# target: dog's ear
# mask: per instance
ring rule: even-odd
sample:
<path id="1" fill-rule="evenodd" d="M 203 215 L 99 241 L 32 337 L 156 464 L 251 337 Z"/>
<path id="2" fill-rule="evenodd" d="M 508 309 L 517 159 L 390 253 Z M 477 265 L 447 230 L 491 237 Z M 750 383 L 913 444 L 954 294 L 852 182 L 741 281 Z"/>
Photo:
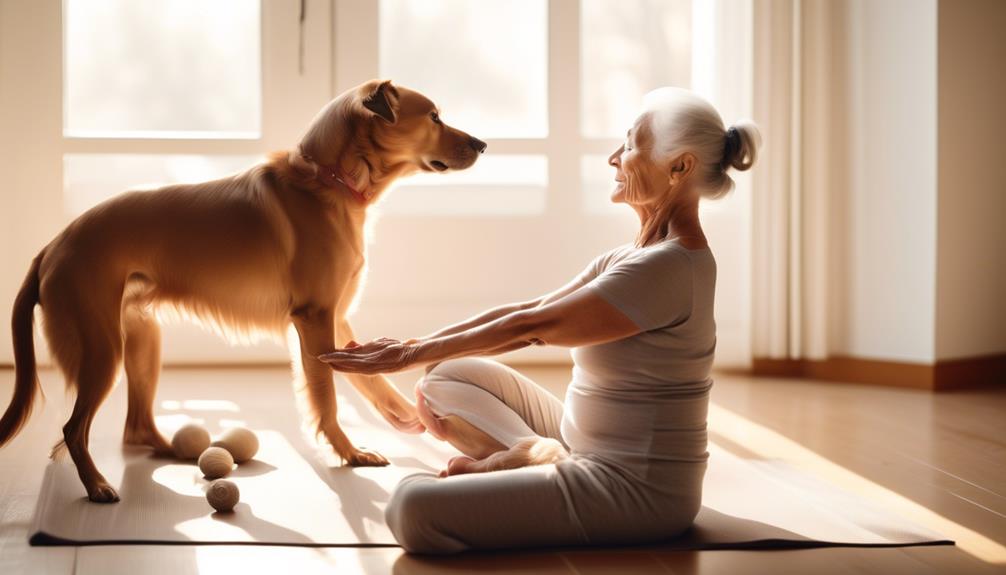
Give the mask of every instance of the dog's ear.
<path id="1" fill-rule="evenodd" d="M 394 124 L 397 122 L 398 110 L 398 92 L 389 80 L 378 83 L 374 90 L 365 96 L 362 101 L 363 107 L 390 124 Z"/>

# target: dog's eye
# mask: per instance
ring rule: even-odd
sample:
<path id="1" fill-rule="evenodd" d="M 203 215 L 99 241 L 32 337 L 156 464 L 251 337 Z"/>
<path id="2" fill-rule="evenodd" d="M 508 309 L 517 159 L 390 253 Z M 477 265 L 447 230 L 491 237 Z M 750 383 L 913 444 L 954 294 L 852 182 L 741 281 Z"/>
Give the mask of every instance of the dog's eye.
<path id="1" fill-rule="evenodd" d="M 442 124 L 442 122 L 437 112 L 431 112 L 430 116 L 432 120 L 435 124 Z"/>

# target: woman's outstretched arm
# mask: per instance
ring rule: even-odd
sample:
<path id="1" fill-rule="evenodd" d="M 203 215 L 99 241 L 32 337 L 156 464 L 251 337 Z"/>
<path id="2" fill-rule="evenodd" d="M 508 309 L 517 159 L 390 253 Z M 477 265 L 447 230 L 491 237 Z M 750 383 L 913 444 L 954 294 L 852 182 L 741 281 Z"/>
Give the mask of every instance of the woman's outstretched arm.
<path id="1" fill-rule="evenodd" d="M 519 309 L 485 323 L 456 332 L 402 343 L 396 340 L 381 339 L 359 346 L 336 351 L 319 357 L 338 371 L 369 373 L 388 373 L 403 370 L 413 366 L 443 361 L 451 358 L 485 354 L 500 350 L 514 349 L 530 343 L 565 346 L 569 347 L 601 343 L 624 338 L 639 333 L 640 329 L 630 319 L 592 290 L 581 288 L 551 301 L 543 301 L 535 307 Z"/>
<path id="2" fill-rule="evenodd" d="M 472 317 L 462 322 L 445 327 L 427 336 L 418 339 L 422 340 L 430 340 L 459 333 L 488 323 L 516 312 L 533 309 L 560 299 L 573 292 L 583 285 L 579 279 L 575 279 L 555 291 L 530 301 L 508 304 L 496 307 Z"/>

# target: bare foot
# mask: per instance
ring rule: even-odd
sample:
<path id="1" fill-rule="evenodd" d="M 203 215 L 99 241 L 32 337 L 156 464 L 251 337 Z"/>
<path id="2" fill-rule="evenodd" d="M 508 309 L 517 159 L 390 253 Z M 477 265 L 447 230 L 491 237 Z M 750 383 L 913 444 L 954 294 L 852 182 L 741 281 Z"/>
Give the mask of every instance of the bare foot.
<path id="1" fill-rule="evenodd" d="M 478 461 L 468 456 L 462 455 L 451 458 L 448 463 L 447 469 L 443 470 L 439 473 L 439 477 L 443 478 L 452 475 L 470 473 L 469 468 Z"/>
<path id="2" fill-rule="evenodd" d="M 481 459 L 476 459 L 466 456 L 456 456 L 449 461 L 447 469 L 440 473 L 440 477 L 471 473 L 487 472 L 519 468 L 529 466 L 555 463 L 569 455 L 557 440 L 549 438 L 532 437 L 523 439 L 507 450 L 499 451 Z"/>

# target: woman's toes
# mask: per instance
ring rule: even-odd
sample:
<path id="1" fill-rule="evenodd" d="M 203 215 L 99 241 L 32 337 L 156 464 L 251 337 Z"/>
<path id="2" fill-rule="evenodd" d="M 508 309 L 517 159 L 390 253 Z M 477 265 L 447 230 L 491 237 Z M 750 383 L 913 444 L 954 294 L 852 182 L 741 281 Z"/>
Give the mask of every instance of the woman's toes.
<path id="1" fill-rule="evenodd" d="M 457 475 L 471 472 L 473 465 L 477 462 L 474 458 L 464 455 L 456 456 L 450 459 L 444 476 Z"/>

